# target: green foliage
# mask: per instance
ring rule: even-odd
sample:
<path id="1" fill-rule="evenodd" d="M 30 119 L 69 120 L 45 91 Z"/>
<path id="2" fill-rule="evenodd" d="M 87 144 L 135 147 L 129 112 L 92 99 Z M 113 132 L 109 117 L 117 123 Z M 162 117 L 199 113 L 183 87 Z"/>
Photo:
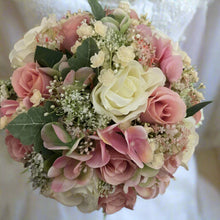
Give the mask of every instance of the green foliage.
<path id="1" fill-rule="evenodd" d="M 208 101 L 206 102 L 202 102 L 195 105 L 187 109 L 187 114 L 186 118 L 192 116 L 196 113 L 201 109 L 208 105 L 208 104 L 212 103 L 212 101 Z"/>
<path id="2" fill-rule="evenodd" d="M 82 45 L 77 48 L 77 52 L 76 53 L 73 57 L 68 60 L 69 66 L 75 71 L 76 71 L 82 67 L 90 67 L 91 61 L 90 63 L 90 59 L 96 52 L 97 54 L 99 50 L 96 43 L 94 39 L 90 38 L 87 38 L 87 39 L 83 41 Z"/>
<path id="3" fill-rule="evenodd" d="M 35 53 L 35 55 L 34 60 L 37 61 L 40 66 L 44 67 L 48 67 L 53 68 L 54 65 L 60 61 L 64 54 L 62 52 L 53 50 L 43 47 L 37 46 Z"/>
<path id="4" fill-rule="evenodd" d="M 93 14 L 96 20 L 101 20 L 104 16 L 105 18 L 105 12 L 104 10 L 97 0 L 88 0 L 88 4 L 89 3 Z"/>
<path id="5" fill-rule="evenodd" d="M 51 107 L 51 103 L 47 102 L 44 107 L 32 107 L 27 113 L 23 113 L 19 115 L 12 121 L 8 124 L 7 128 L 12 135 L 20 140 L 23 145 L 34 145 L 35 150 L 36 152 L 40 152 L 42 153 L 43 146 L 43 142 L 41 138 L 41 130 L 44 125 L 50 122 L 53 122 L 58 120 L 58 118 L 55 113 L 51 112 L 50 105 Z M 48 116 L 44 116 L 46 112 L 50 114 Z M 45 148 L 45 154 L 49 154 L 49 153 Z"/>

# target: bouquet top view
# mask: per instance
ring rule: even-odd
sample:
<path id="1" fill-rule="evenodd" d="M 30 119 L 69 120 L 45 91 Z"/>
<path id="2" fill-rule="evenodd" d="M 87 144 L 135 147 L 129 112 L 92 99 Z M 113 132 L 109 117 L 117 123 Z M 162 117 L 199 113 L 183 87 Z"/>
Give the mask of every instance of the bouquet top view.
<path id="1" fill-rule="evenodd" d="M 30 175 L 29 179 L 34 189 L 39 189 L 42 195 L 54 199 L 67 206 L 77 206 L 81 212 L 91 212 L 102 208 L 105 214 L 112 214 L 123 208 L 133 209 L 137 196 L 147 199 L 151 199 L 165 192 L 177 169 L 182 166 L 188 169 L 187 165 L 198 143 L 199 137 L 195 130 L 201 123 L 203 117 L 202 108 L 211 102 L 205 102 L 201 90 L 204 86 L 199 80 L 197 71 L 192 65 L 189 56 L 174 42 L 170 38 L 154 27 L 145 15 L 138 15 L 127 2 L 120 2 L 117 8 L 102 7 L 97 0 L 88 0 L 92 13 L 80 10 L 74 13 L 69 12 L 59 20 L 53 15 L 43 19 L 40 25 L 30 30 L 15 45 L 9 56 L 10 61 L 14 71 L 10 79 L 5 81 L 0 80 L 0 128 L 5 129 L 6 135 L 5 141 L 11 158 L 24 164 L 24 168 Z"/>

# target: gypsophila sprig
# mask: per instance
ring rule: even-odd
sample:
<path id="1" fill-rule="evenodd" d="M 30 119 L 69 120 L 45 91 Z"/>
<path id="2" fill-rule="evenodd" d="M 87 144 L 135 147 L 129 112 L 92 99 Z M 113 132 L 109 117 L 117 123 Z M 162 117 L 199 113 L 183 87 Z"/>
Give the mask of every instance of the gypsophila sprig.
<path id="1" fill-rule="evenodd" d="M 137 196 L 147 199 L 152 199 L 165 192 L 177 169 L 182 166 L 188 169 L 187 164 L 191 157 L 199 140 L 196 128 L 201 122 L 203 117 L 201 109 L 211 102 L 201 102 L 204 98 L 201 91 L 203 84 L 198 85 L 199 78 L 196 69 L 191 65 L 191 60 L 185 52 L 167 36 L 152 26 L 146 14 L 138 16 L 127 2 L 121 2 L 117 8 L 104 10 L 97 0 L 91 0 L 92 13 L 79 10 L 74 13 L 69 12 L 58 21 L 53 15 L 43 19 L 41 24 L 27 33 L 15 46 L 10 55 L 10 61 L 15 70 L 9 81 L 0 81 L 0 99 L 1 103 L 0 116 L 0 128 L 5 128 L 7 133 L 5 141 L 10 155 L 14 160 L 24 163 L 25 168 L 30 171 L 30 181 L 34 189 L 39 188 L 42 194 L 57 201 L 69 206 L 76 206 L 84 213 L 91 212 L 102 208 L 105 214 L 112 214 L 124 207 L 133 209 Z"/>
<path id="2" fill-rule="evenodd" d="M 40 153 L 31 152 L 33 153 L 27 155 L 24 159 L 24 167 L 27 168 L 31 175 L 30 177 L 30 181 L 34 190 L 38 188 L 40 188 L 41 193 L 48 191 L 48 185 L 50 181 L 51 180 L 47 177 L 47 173 L 44 170 L 44 160 Z"/>
<path id="3" fill-rule="evenodd" d="M 72 89 L 72 86 L 68 86 L 64 88 L 64 93 L 61 93 L 60 102 L 61 107 L 66 115 L 65 115 L 63 119 L 65 123 L 66 124 L 73 127 L 78 127 L 82 129 L 85 129 L 92 133 L 98 129 L 102 129 L 106 127 L 111 120 L 110 118 L 104 115 L 101 115 L 95 112 L 95 110 L 91 102 L 90 95 L 90 93 L 84 90 L 78 91 L 80 90 Z"/>

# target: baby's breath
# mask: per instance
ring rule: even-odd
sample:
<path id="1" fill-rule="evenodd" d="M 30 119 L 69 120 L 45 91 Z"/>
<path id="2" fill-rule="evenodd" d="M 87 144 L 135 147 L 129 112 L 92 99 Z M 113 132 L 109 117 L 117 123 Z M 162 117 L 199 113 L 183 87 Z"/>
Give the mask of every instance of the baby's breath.
<path id="1" fill-rule="evenodd" d="M 109 184 L 101 180 L 100 180 L 98 184 L 98 191 L 101 198 L 106 197 L 108 197 L 108 195 L 114 193 L 115 189 L 115 186 Z"/>
<path id="2" fill-rule="evenodd" d="M 110 120 L 107 116 L 98 114 L 95 111 L 90 99 L 90 93 L 86 92 L 87 91 L 74 89 L 70 86 L 64 88 L 64 92 L 60 95 L 60 103 L 61 107 L 65 114 L 64 118 L 64 122 L 68 125 L 69 125 L 75 128 L 80 127 L 78 128 L 85 129 L 90 132 L 96 131 L 97 129 L 101 129 L 105 128 L 110 121 Z"/>
<path id="3" fill-rule="evenodd" d="M 29 154 L 25 157 L 25 161 L 24 166 L 29 170 L 31 175 L 30 178 L 30 182 L 32 182 L 32 186 L 34 190 L 38 188 L 40 188 L 42 194 L 48 190 L 49 177 L 48 179 L 47 174 L 44 170 L 44 160 L 41 154 L 35 152 L 31 152 L 33 153 Z"/>

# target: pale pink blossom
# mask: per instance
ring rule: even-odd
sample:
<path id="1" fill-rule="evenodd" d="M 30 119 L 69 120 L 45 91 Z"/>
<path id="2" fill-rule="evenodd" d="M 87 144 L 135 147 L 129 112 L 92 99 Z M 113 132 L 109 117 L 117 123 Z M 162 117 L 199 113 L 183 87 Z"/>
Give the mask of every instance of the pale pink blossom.
<path id="1" fill-rule="evenodd" d="M 118 211 L 124 207 L 128 208 L 129 209 L 133 209 L 134 205 L 136 201 L 136 193 L 133 188 L 129 188 L 127 193 L 126 194 L 123 190 L 123 188 L 120 184 L 120 186 L 117 186 L 114 192 L 109 194 L 108 197 L 99 198 L 99 203 L 98 201 L 99 207 L 102 207 L 105 213 L 108 214 L 112 214 Z"/>
<path id="2" fill-rule="evenodd" d="M 143 168 L 143 163 L 147 163 L 151 161 L 153 157 L 152 149 L 151 148 L 147 140 L 147 134 L 145 130 L 142 126 L 132 126 L 127 129 L 123 132 L 116 124 L 111 126 L 110 126 L 103 130 L 98 130 L 98 135 L 104 143 L 110 146 L 120 153 L 123 154 L 128 155 L 139 167 Z"/>
<path id="3" fill-rule="evenodd" d="M 142 113 L 140 117 L 142 122 L 154 123 L 163 124 L 174 124 L 180 121 L 185 117 L 186 111 L 186 106 L 184 102 L 177 93 L 165 87 L 158 87 L 151 95 L 148 100 L 148 104 L 145 113 Z"/>
<path id="4" fill-rule="evenodd" d="M 82 162 L 66 156 L 62 156 L 58 158 L 57 158 L 48 172 L 48 176 L 49 178 L 53 178 L 51 186 L 51 189 L 55 192 L 65 192 L 69 190 L 74 187 L 81 186 L 88 184 L 93 174 L 93 171 Z"/>
<path id="5" fill-rule="evenodd" d="M 153 158 L 153 153 L 151 148 L 147 140 L 147 133 L 145 129 L 141 126 L 131 126 L 124 132 L 125 138 L 127 142 L 128 150 L 128 154 L 131 159 L 141 168 L 143 168 L 145 163 L 151 162 Z"/>

